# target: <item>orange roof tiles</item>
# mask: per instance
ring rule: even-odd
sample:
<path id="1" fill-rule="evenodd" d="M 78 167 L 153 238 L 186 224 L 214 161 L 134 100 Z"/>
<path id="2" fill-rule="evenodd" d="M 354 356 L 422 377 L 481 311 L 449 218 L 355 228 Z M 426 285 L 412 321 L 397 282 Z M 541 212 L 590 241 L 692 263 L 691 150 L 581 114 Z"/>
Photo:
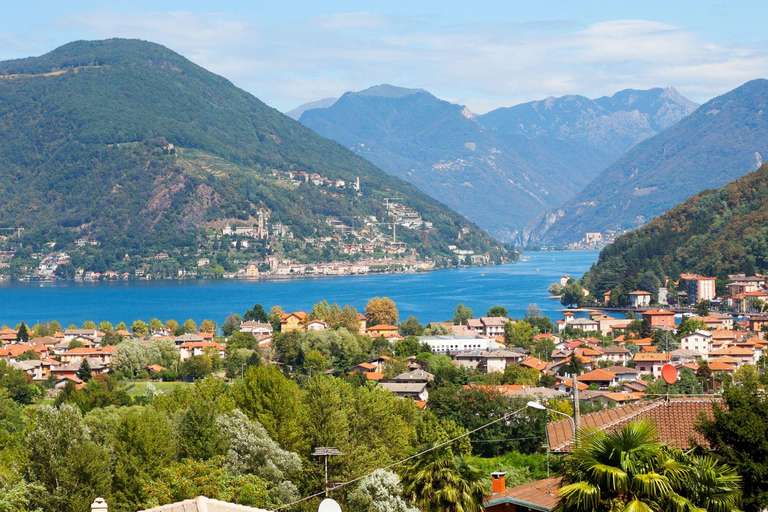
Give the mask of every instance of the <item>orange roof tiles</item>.
<path id="1" fill-rule="evenodd" d="M 520 505 L 524 509 L 532 508 L 531 505 L 535 505 L 535 510 L 552 510 L 557 504 L 559 500 L 559 496 L 558 491 L 562 485 L 560 477 L 554 477 L 529 483 L 508 489 L 502 492 L 493 494 L 487 498 L 484 504 L 486 510 L 493 511 L 497 505 L 502 506 L 506 504 Z M 505 507 L 499 510 L 507 510 Z"/>
<path id="2" fill-rule="evenodd" d="M 596 369 L 589 372 L 583 374 L 579 377 L 579 381 L 586 382 L 604 382 L 613 380 L 616 376 L 616 374 L 612 372 L 602 369 Z"/>
<path id="3" fill-rule="evenodd" d="M 659 440 L 677 449 L 689 448 L 691 439 L 706 446 L 706 441 L 694 428 L 700 414 L 704 413 L 709 420 L 713 417 L 712 404 L 720 400 L 715 398 L 675 398 L 668 400 L 660 399 L 632 404 L 581 416 L 581 425 L 602 430 L 610 430 L 622 427 L 634 420 L 647 419 L 655 423 L 659 433 Z M 547 423 L 547 431 L 551 450 L 557 452 L 570 451 L 573 436 L 572 425 L 569 419 Z"/>

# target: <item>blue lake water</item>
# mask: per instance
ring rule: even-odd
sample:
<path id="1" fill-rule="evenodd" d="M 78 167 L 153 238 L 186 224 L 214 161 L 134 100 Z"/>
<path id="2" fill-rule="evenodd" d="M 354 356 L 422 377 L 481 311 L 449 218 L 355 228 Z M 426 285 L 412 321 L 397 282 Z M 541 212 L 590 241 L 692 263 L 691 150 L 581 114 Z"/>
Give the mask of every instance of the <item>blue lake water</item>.
<path id="1" fill-rule="evenodd" d="M 308 310 L 319 300 L 353 305 L 362 312 L 368 300 L 376 296 L 388 296 L 396 302 L 402 320 L 413 314 L 423 322 L 449 320 L 457 303 L 463 303 L 479 315 L 484 314 L 492 305 L 504 305 L 513 317 L 522 317 L 529 304 L 535 304 L 548 316 L 559 318 L 561 306 L 557 300 L 548 299 L 547 287 L 565 273 L 579 278 L 597 258 L 599 251 L 553 252 L 525 253 L 521 262 L 493 267 L 451 269 L 419 274 L 397 274 L 287 280 L 265 280 L 250 282 L 229 280 L 166 281 L 95 283 L 10 283 L 0 287 L 0 323 L 13 326 L 22 321 L 32 324 L 55 319 L 65 326 L 72 323 L 79 324 L 86 320 L 132 323 L 136 319 L 148 320 L 155 316 L 165 321 L 172 317 L 181 323 L 189 317 L 199 323 L 206 317 L 220 324 L 231 313 L 241 313 L 260 302 L 267 310 L 274 305 L 280 305 L 287 311 Z"/>

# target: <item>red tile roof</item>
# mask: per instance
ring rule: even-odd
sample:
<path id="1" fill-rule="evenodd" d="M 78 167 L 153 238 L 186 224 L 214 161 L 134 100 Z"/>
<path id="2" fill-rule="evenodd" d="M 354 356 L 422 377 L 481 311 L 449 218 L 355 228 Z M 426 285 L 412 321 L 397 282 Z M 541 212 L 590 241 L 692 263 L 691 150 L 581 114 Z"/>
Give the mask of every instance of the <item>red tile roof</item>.
<path id="1" fill-rule="evenodd" d="M 524 509 L 531 509 L 541 511 L 548 511 L 553 509 L 556 505 L 559 499 L 558 491 L 562 485 L 560 477 L 555 477 L 533 482 L 508 489 L 502 492 L 493 494 L 485 501 L 484 506 L 486 511 L 491 512 L 498 510 L 509 510 L 503 507 L 507 504 L 517 505 Z"/>
<path id="2" fill-rule="evenodd" d="M 706 444 L 704 438 L 694 430 L 694 426 L 702 412 L 709 419 L 713 418 L 712 404 L 720 399 L 698 398 L 673 398 L 668 401 L 664 398 L 655 400 L 642 402 L 606 410 L 581 416 L 581 425 L 603 430 L 621 428 L 633 420 L 648 419 L 655 423 L 659 432 L 659 440 L 677 449 L 685 449 L 690 447 L 692 438 L 696 443 Z M 570 419 L 547 423 L 547 432 L 551 450 L 558 452 L 571 451 L 573 433 Z"/>

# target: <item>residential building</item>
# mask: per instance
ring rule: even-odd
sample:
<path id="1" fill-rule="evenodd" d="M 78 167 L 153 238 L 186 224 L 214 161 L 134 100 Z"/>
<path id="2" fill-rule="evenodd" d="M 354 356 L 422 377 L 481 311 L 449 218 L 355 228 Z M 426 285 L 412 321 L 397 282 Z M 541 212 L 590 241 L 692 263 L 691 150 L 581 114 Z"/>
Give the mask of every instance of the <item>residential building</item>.
<path id="1" fill-rule="evenodd" d="M 650 306 L 651 298 L 651 293 L 644 291 L 634 291 L 629 293 L 628 304 L 630 308 L 645 308 Z"/>
<path id="2" fill-rule="evenodd" d="M 329 328 L 328 324 L 322 320 L 316 319 L 308 322 L 307 321 L 306 328 L 307 331 L 321 331 L 328 330 Z"/>
<path id="3" fill-rule="evenodd" d="M 474 334 L 475 335 L 461 336 L 440 335 L 438 336 L 424 336 L 420 337 L 420 342 L 428 344 L 433 353 L 440 354 L 444 353 L 448 354 L 480 350 L 488 350 L 493 348 L 497 348 L 498 344 L 493 339 Z"/>
<path id="4" fill-rule="evenodd" d="M 687 301 L 689 305 L 694 305 L 704 301 L 711 301 L 715 299 L 715 283 L 716 279 L 713 277 L 706 277 L 695 274 L 683 274 L 680 279 L 686 282 Z"/>
<path id="5" fill-rule="evenodd" d="M 254 321 L 245 321 L 240 324 L 240 332 L 250 333 L 257 337 L 260 336 L 270 336 L 273 332 L 273 326 L 269 323 L 262 323 Z"/>
<path id="6" fill-rule="evenodd" d="M 603 369 L 596 369 L 589 372 L 585 373 L 578 377 L 579 381 L 588 385 L 597 384 L 600 389 L 607 389 L 618 384 L 618 380 L 616 374 Z"/>
<path id="7" fill-rule="evenodd" d="M 713 336 L 712 332 L 703 330 L 697 330 L 692 333 L 681 337 L 680 348 L 700 354 L 705 361 L 709 353 L 713 347 Z"/>
<path id="8" fill-rule="evenodd" d="M 398 327 L 394 325 L 386 324 L 380 324 L 373 326 L 366 329 L 366 333 L 373 338 L 382 337 L 388 338 L 394 336 L 398 334 Z"/>
<path id="9" fill-rule="evenodd" d="M 648 321 L 648 322 L 652 328 L 676 328 L 675 317 L 675 313 L 671 311 L 658 309 L 654 309 L 641 312 L 642 319 Z"/>
<path id="10" fill-rule="evenodd" d="M 478 350 L 456 353 L 451 357 L 461 366 L 472 369 L 477 369 L 485 373 L 502 372 L 502 374 L 508 365 L 517 364 L 526 359 L 526 355 L 508 350 L 498 349 L 496 350 Z"/>
<path id="11" fill-rule="evenodd" d="M 624 365 L 631 359 L 632 355 L 631 351 L 623 347 L 614 345 L 600 348 L 597 350 L 602 354 L 596 357 L 599 360 L 605 360 L 610 361 L 616 364 Z"/>
<path id="12" fill-rule="evenodd" d="M 670 362 L 671 359 L 669 354 L 665 353 L 660 353 L 652 352 L 650 353 L 639 353 L 635 355 L 634 360 L 636 364 L 636 369 L 643 374 L 652 375 L 655 379 L 661 377 L 661 370 L 664 365 Z"/>
<path id="13" fill-rule="evenodd" d="M 467 320 L 467 328 L 484 336 L 495 337 L 504 335 L 504 324 L 510 320 L 504 317 L 481 317 Z"/>
<path id="14" fill-rule="evenodd" d="M 306 312 L 298 311 L 299 312 L 284 313 L 281 318 L 281 332 L 304 331 L 305 329 L 305 323 L 309 316 Z"/>

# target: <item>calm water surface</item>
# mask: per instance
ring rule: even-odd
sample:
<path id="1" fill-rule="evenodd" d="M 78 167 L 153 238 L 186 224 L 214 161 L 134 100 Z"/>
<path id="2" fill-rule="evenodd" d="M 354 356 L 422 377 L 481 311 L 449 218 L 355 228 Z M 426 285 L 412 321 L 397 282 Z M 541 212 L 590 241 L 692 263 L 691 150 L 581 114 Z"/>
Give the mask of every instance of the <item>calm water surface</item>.
<path id="1" fill-rule="evenodd" d="M 190 317 L 199 322 L 206 317 L 220 323 L 231 313 L 242 313 L 258 302 L 268 308 L 279 304 L 286 310 L 308 310 L 319 300 L 355 305 L 361 312 L 369 299 L 376 296 L 388 296 L 396 302 L 402 320 L 413 314 L 423 322 L 452 319 L 454 307 L 461 302 L 471 308 L 477 316 L 483 314 L 493 305 L 505 305 L 513 317 L 521 317 L 533 302 L 547 315 L 559 318 L 559 301 L 548 299 L 547 286 L 565 273 L 579 278 L 597 258 L 599 251 L 566 251 L 556 252 L 526 253 L 519 263 L 492 267 L 452 269 L 420 274 L 377 275 L 253 282 L 226 280 L 126 282 L 104 283 L 11 283 L 0 287 L 0 324 L 15 325 L 22 320 L 30 324 L 55 319 L 65 326 L 71 323 L 80 324 L 86 320 L 132 323 L 137 317 L 146 321 L 153 317 L 182 321 Z"/>

